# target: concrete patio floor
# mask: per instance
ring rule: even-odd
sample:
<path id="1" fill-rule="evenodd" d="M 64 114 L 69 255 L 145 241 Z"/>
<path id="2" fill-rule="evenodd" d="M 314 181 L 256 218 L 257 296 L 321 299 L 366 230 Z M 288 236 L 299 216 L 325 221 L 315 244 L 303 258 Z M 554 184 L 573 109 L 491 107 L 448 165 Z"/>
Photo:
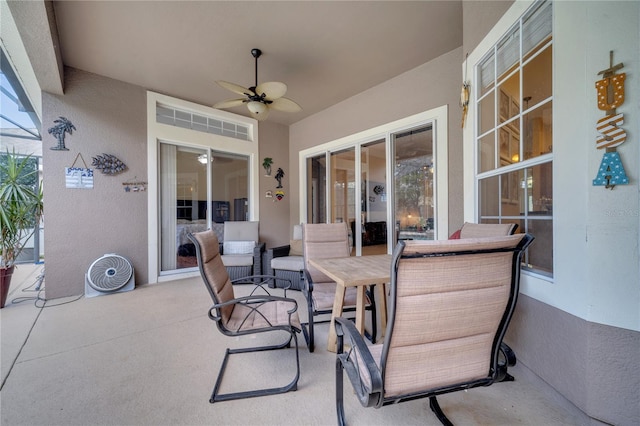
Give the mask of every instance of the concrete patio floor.
<path id="1" fill-rule="evenodd" d="M 2 388 L 0 392 L 0 424 L 5 425 L 266 425 L 331 425 L 336 423 L 334 369 L 336 355 L 326 351 L 328 323 L 317 326 L 316 353 L 309 353 L 300 336 L 301 376 L 297 391 L 279 395 L 210 404 L 208 400 L 226 347 L 255 345 L 256 337 L 232 338 L 222 336 L 207 315 L 210 299 L 199 277 L 167 283 L 139 286 L 134 291 L 90 298 L 68 298 L 36 303 L 32 299 L 16 304 L 17 298 L 37 296 L 31 290 L 44 265 L 19 265 L 13 278 L 11 291 L 4 309 L 0 310 Z M 586 425 L 594 422 L 519 363 L 511 372 L 517 380 L 439 397 L 440 405 L 454 424 L 464 425 Z M 295 351 L 286 350 L 231 359 L 222 391 L 251 386 L 248 380 L 285 383 L 292 373 Z M 419 400 L 377 409 L 361 407 L 351 390 L 345 394 L 346 421 L 352 425 L 439 425 L 438 420 L 428 408 L 428 400 Z M 301 319 L 306 319 L 302 293 L 289 292 L 298 300 Z M 236 294 L 245 293 L 249 287 L 239 286 Z"/>

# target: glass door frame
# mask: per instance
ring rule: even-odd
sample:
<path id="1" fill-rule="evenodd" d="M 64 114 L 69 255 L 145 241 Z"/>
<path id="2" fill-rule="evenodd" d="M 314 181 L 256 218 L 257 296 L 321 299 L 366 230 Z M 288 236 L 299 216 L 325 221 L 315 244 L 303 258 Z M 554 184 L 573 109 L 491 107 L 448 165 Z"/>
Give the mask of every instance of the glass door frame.
<path id="1" fill-rule="evenodd" d="M 414 128 L 431 124 L 433 128 L 435 169 L 434 178 L 435 215 L 436 219 L 434 239 L 447 239 L 448 233 L 448 107 L 444 105 L 418 114 L 385 124 L 317 146 L 303 150 L 299 152 L 300 187 L 299 216 L 302 222 L 306 222 L 308 216 L 307 187 L 307 159 L 325 154 L 327 170 L 331 170 L 331 153 L 350 149 L 355 147 L 355 158 L 361 158 L 361 147 L 381 139 L 385 139 L 386 165 L 386 187 L 392 189 L 393 182 L 391 178 L 393 171 L 392 136 L 397 133 Z M 387 229 L 395 229 L 394 207 L 395 203 L 393 191 L 389 189 L 387 207 Z M 387 232 L 387 252 L 392 254 L 395 238 L 393 232 Z M 356 189 L 361 183 L 361 166 L 360 161 L 355 161 Z M 331 200 L 329 183 L 325 189 L 325 200 Z M 331 206 L 327 201 L 325 217 L 331 218 Z M 360 203 L 356 203 L 356 218 L 361 214 Z M 361 244 L 356 246 L 356 255 L 361 255 Z M 361 230 L 356 220 L 356 236 Z"/>
<path id="2" fill-rule="evenodd" d="M 259 185 L 261 162 L 259 158 L 258 125 L 257 120 L 156 93 L 147 91 L 147 165 L 148 181 L 147 192 L 148 226 L 147 230 L 148 248 L 148 275 L 149 283 L 169 281 L 200 275 L 197 270 L 177 270 L 160 272 L 160 227 L 159 206 L 160 190 L 159 147 L 161 142 L 171 144 L 208 150 L 210 156 L 211 150 L 225 153 L 236 154 L 248 157 L 249 187 L 248 191 L 249 203 L 249 220 L 259 220 L 259 208 L 260 204 Z M 247 128 L 246 140 L 224 135 L 211 133 L 200 130 L 164 124 L 157 121 L 157 108 L 163 106 L 173 108 L 230 123 L 237 123 Z M 207 214 L 208 226 L 212 217 Z M 210 170 L 206 176 L 210 183 Z"/>

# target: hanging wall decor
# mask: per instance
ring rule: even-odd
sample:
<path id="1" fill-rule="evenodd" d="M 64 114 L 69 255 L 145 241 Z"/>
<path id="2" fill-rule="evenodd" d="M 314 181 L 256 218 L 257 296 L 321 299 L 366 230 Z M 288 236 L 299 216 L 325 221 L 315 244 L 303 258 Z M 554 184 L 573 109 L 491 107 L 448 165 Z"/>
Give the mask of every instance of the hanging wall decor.
<path id="1" fill-rule="evenodd" d="M 271 176 L 271 166 L 273 163 L 273 159 L 270 157 L 265 157 L 263 160 L 263 161 L 262 165 L 265 171 L 265 176 Z"/>
<path id="2" fill-rule="evenodd" d="M 80 153 L 78 153 L 74 161 L 70 167 L 65 167 L 65 182 L 66 188 L 85 189 L 93 189 L 93 169 L 88 168 L 85 161 Z M 76 163 L 80 158 L 85 167 L 75 167 Z"/>
<path id="3" fill-rule="evenodd" d="M 58 119 L 54 120 L 54 126 L 48 129 L 48 133 L 52 135 L 56 138 L 58 142 L 56 146 L 49 148 L 52 150 L 63 150 L 68 151 L 65 145 L 65 134 L 67 133 L 72 134 L 72 131 L 76 129 L 74 125 L 67 118 L 60 116 Z"/>
<path id="4" fill-rule="evenodd" d="M 128 168 L 125 164 L 115 156 L 108 154 L 103 154 L 93 158 L 92 164 L 96 169 L 101 170 L 102 174 L 113 175 L 123 172 Z"/>
<path id="5" fill-rule="evenodd" d="M 278 168 L 276 173 L 275 178 L 278 182 L 278 184 L 276 188 L 282 188 L 282 179 L 285 175 L 284 170 L 283 172 L 282 168 Z"/>
<path id="6" fill-rule="evenodd" d="M 613 51 L 610 51 L 610 67 L 598 73 L 604 77 L 595 83 L 597 94 L 597 105 L 598 109 L 605 111 L 605 116 L 597 122 L 596 129 L 600 135 L 596 139 L 596 148 L 605 150 L 597 175 L 593 181 L 593 186 L 603 186 L 608 189 L 612 189 L 617 185 L 628 184 L 629 180 L 626 174 L 619 154 L 615 148 L 626 141 L 626 132 L 619 126 L 624 124 L 624 118 L 622 113 L 617 114 L 616 110 L 624 101 L 624 85 L 626 73 L 615 74 L 623 67 L 622 63 L 613 66 Z"/>
<path id="7" fill-rule="evenodd" d="M 467 115 L 468 111 L 469 100 L 470 90 L 470 84 L 467 80 L 467 65 L 468 53 L 465 59 L 465 75 L 462 84 L 459 104 L 462 110 L 461 128 L 464 128 Z"/>
<path id="8" fill-rule="evenodd" d="M 283 192 L 285 191 L 279 190 L 275 192 L 275 196 L 277 200 L 277 201 L 281 201 L 284 197 L 285 193 Z"/>
<path id="9" fill-rule="evenodd" d="M 121 184 L 125 187 L 124 188 L 125 192 L 142 192 L 146 191 L 147 182 L 137 180 L 137 176 L 136 176 L 130 181 L 126 181 Z"/>

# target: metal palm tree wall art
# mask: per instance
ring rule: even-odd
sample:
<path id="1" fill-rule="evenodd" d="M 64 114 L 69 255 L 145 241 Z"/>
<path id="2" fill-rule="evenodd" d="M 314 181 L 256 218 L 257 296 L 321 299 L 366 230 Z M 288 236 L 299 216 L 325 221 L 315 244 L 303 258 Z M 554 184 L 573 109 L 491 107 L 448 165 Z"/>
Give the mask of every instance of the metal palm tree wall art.
<path id="1" fill-rule="evenodd" d="M 72 131 L 76 129 L 72 122 L 65 117 L 60 116 L 59 119 L 54 120 L 55 125 L 48 129 L 48 133 L 53 135 L 57 139 L 58 143 L 56 146 L 49 148 L 52 150 L 69 150 L 65 146 L 65 141 L 64 141 L 66 133 L 72 134 Z"/>

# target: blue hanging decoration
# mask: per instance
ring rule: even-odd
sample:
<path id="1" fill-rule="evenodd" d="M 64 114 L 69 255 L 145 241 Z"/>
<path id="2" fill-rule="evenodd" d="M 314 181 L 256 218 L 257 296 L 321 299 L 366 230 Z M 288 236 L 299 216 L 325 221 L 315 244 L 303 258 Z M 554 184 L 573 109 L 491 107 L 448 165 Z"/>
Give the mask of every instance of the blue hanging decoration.
<path id="1" fill-rule="evenodd" d="M 612 188 L 616 185 L 626 184 L 630 183 L 628 179 L 621 161 L 620 154 L 616 151 L 611 152 L 605 152 L 597 175 L 593 182 L 593 186 L 605 186 L 605 188 Z"/>

